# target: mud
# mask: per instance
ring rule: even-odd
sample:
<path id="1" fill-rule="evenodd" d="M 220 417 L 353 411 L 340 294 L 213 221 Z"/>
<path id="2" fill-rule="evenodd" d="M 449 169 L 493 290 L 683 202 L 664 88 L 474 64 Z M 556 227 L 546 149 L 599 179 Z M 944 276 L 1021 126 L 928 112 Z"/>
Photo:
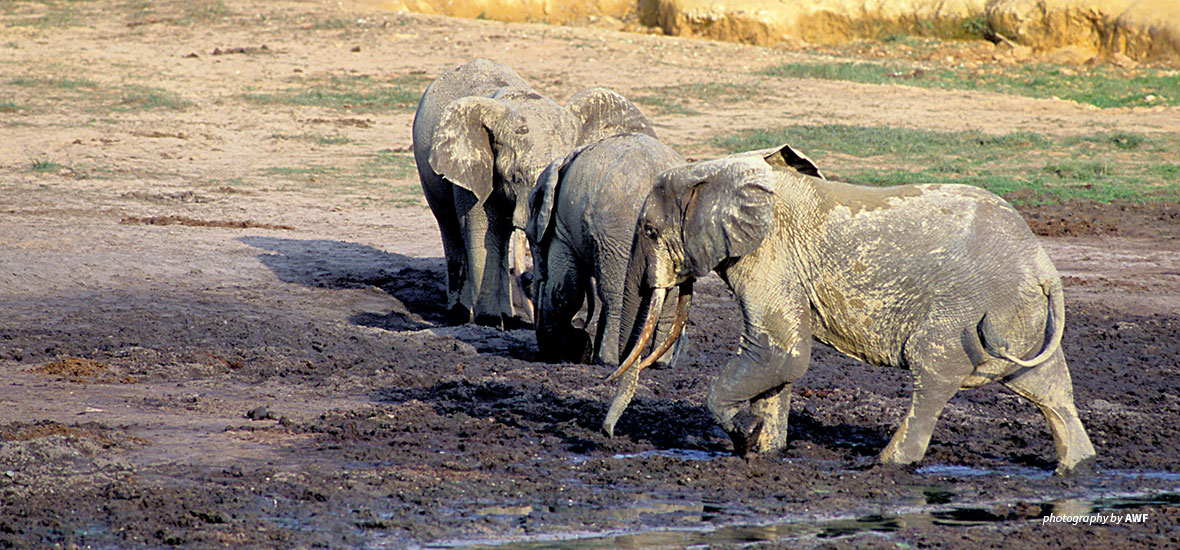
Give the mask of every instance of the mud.
<path id="1" fill-rule="evenodd" d="M 259 106 L 220 92 L 292 85 L 288 75 L 355 70 L 434 74 L 492 43 L 562 100 L 585 85 L 631 86 L 717 72 L 724 65 L 795 53 L 576 29 L 350 11 L 333 3 L 230 3 L 230 14 L 201 26 L 176 26 L 187 8 L 165 2 L 146 14 L 127 4 L 95 1 L 74 8 L 94 11 L 92 25 L 36 31 L 21 27 L 8 61 L 59 59 L 74 48 L 91 64 L 141 79 L 130 58 L 190 97 L 216 97 L 178 111 L 119 112 L 102 117 L 67 101 L 7 117 L 0 161 L 0 547 L 372 548 L 501 546 L 510 547 L 926 547 L 1162 548 L 1180 546 L 1180 226 L 1173 203 L 1021 206 L 1063 276 L 1067 292 L 1066 348 L 1079 411 L 1099 454 L 1093 474 L 1054 477 L 1055 454 L 1046 423 L 1031 404 L 993 385 L 959 393 L 944 411 L 925 459 L 916 468 L 882 468 L 874 462 L 910 402 L 907 372 L 869 367 L 817 345 L 810 370 L 792 394 L 788 449 L 780 457 L 737 459 L 703 405 L 710 379 L 732 353 L 740 326 L 735 303 L 715 275 L 697 283 L 685 365 L 644 371 L 637 396 L 608 440 L 598 429 L 614 391 L 605 366 L 538 363 L 531 331 L 445 326 L 442 248 L 429 210 L 360 199 L 349 181 L 278 181 L 259 167 L 358 162 L 373 151 L 406 151 L 411 112 L 351 113 L 324 108 Z M 968 122 L 987 127 L 1016 112 L 1040 112 L 1015 127 L 1061 133 L 1063 121 L 1099 120 L 1117 129 L 1172 128 L 1175 112 L 1125 110 L 1111 114 L 1040 100 L 996 99 L 995 111 L 962 108 L 972 96 L 873 88 L 881 104 L 853 109 L 838 101 L 864 93 L 857 85 L 841 84 L 805 101 L 833 101 L 827 121 L 884 124 L 895 115 L 943 129 Z M 713 155 L 695 136 L 799 115 L 746 118 L 748 103 L 717 115 L 661 118 L 659 132 L 689 156 Z M 270 137 L 331 126 L 353 141 L 331 146 Z M 1047 515 L 1113 515 L 1143 519 L 1103 525 L 1044 522 Z M 33 174 L 27 161 L 45 154 L 77 168 Z M 111 164 L 107 178 L 78 177 L 84 171 L 100 158 Z M 379 181 L 382 186 L 415 186 L 412 172 Z M 573 58 L 588 68 L 585 76 L 563 69 Z M 530 66 L 540 42 L 547 61 Z M 127 219 L 180 221 L 164 225 Z"/>

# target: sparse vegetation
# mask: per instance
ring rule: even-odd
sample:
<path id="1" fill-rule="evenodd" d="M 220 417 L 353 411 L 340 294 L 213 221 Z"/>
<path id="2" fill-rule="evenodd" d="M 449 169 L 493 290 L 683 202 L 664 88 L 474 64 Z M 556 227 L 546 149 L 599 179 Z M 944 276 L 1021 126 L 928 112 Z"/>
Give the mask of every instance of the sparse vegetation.
<path id="1" fill-rule="evenodd" d="M 1118 199 L 1143 200 L 1180 198 L 1175 173 L 1179 171 L 1170 152 L 1180 147 L 1180 135 L 1171 134 L 1151 136 L 1128 132 L 1104 133 L 1062 138 L 1024 132 L 994 135 L 973 131 L 952 132 L 838 125 L 800 126 L 758 131 L 715 139 L 712 143 L 730 152 L 758 149 L 789 143 L 812 157 L 832 177 L 856 183 L 882 185 L 917 183 L 965 183 L 980 186 L 1002 195 L 1025 189 L 1017 200 L 1033 202 L 1053 202 L 1073 198 L 1107 202 Z"/>
<path id="2" fill-rule="evenodd" d="M 201 2 L 187 10 L 182 17 L 175 19 L 175 23 L 181 25 L 191 25 L 211 22 L 225 17 L 231 15 L 231 12 L 223 0 L 216 0 L 212 2 Z"/>
<path id="3" fill-rule="evenodd" d="M 130 85 L 124 87 L 114 108 L 118 110 L 148 110 L 159 109 L 182 110 L 193 105 L 192 102 L 173 92 L 158 88 L 135 85 Z"/>
<path id="4" fill-rule="evenodd" d="M 838 80 L 874 84 L 893 84 L 929 88 L 978 90 L 1040 98 L 1056 97 L 1094 105 L 1101 108 L 1135 106 L 1180 105 L 1180 80 L 1174 71 L 1144 68 L 1131 70 L 1105 66 L 1075 68 L 1044 64 L 1001 66 L 983 69 L 928 67 L 914 63 L 893 62 L 883 63 L 858 61 L 854 62 L 790 63 L 767 68 L 763 73 L 770 76 Z"/>
<path id="5" fill-rule="evenodd" d="M 319 107 L 340 110 L 369 111 L 396 110 L 414 110 L 428 81 L 422 77 L 408 76 L 382 80 L 367 76 L 347 75 L 322 78 L 301 79 L 310 86 L 299 88 L 291 88 L 275 93 L 244 93 L 245 99 L 259 104 L 283 104 Z"/>
<path id="6" fill-rule="evenodd" d="M 287 140 L 307 141 L 321 145 L 342 145 L 352 143 L 352 140 L 346 136 L 335 134 L 309 133 L 297 134 L 285 134 L 277 133 L 270 136 L 271 139 L 286 141 Z"/>
<path id="7" fill-rule="evenodd" d="M 92 80 L 84 78 L 44 77 L 17 77 L 6 82 L 10 85 L 28 87 L 50 87 L 59 89 L 72 91 L 82 89 L 80 88 L 93 89 L 98 88 L 98 84 Z"/>
<path id="8" fill-rule="evenodd" d="M 261 171 L 264 177 L 272 179 L 276 178 L 290 182 L 276 186 L 279 191 L 305 191 L 309 190 L 328 191 L 335 197 L 344 198 L 353 202 L 363 204 L 402 206 L 425 206 L 421 189 L 415 177 L 416 169 L 412 155 L 384 150 L 366 155 L 357 162 L 349 164 L 350 168 L 331 166 L 273 167 Z"/>
<path id="9" fill-rule="evenodd" d="M 42 158 L 38 158 L 31 161 L 29 171 L 36 173 L 41 173 L 56 172 L 65 168 L 63 165 L 44 157 Z"/>
<path id="10" fill-rule="evenodd" d="M 645 94 L 637 96 L 633 99 L 637 103 L 655 108 L 661 114 L 671 114 L 694 115 L 702 112 L 689 106 L 688 103 L 698 104 L 714 107 L 729 102 L 766 96 L 767 92 L 758 86 L 754 85 L 719 82 L 697 82 L 685 84 L 643 87 L 638 90 Z"/>

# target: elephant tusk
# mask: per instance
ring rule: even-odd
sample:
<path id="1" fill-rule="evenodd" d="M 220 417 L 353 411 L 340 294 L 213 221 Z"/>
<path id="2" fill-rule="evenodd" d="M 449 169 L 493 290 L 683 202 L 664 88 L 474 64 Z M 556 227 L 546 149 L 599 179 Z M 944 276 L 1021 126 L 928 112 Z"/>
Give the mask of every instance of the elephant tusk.
<path id="1" fill-rule="evenodd" d="M 608 382 L 613 380 L 628 370 L 640 357 L 644 348 L 648 345 L 655 330 L 663 305 L 665 293 L 658 290 L 660 289 L 653 289 L 651 301 L 649 305 L 648 315 L 641 333 L 637 342 L 634 347 L 618 369 L 607 378 Z"/>
<path id="2" fill-rule="evenodd" d="M 638 372 L 648 367 L 657 361 L 675 344 L 682 332 L 688 316 L 688 311 L 691 300 L 691 293 L 681 293 L 678 299 L 676 316 L 670 334 L 661 345 L 650 355 L 642 361 L 636 368 Z"/>

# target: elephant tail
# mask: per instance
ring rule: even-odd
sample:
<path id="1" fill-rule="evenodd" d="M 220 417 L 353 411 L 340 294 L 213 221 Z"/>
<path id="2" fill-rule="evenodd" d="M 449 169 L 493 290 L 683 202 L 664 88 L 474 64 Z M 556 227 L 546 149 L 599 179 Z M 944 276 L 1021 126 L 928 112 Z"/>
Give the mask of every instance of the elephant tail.
<path id="1" fill-rule="evenodd" d="M 1049 336 L 1038 355 L 1030 359 L 1022 359 L 1009 352 L 1008 343 L 999 333 L 986 314 L 977 326 L 977 332 L 984 347 L 989 354 L 1012 362 L 1023 367 L 1035 367 L 1049 360 L 1060 347 L 1064 330 L 1064 301 L 1062 285 L 1059 279 L 1042 282 L 1042 287 L 1047 297 L 1048 312 L 1045 331 Z"/>

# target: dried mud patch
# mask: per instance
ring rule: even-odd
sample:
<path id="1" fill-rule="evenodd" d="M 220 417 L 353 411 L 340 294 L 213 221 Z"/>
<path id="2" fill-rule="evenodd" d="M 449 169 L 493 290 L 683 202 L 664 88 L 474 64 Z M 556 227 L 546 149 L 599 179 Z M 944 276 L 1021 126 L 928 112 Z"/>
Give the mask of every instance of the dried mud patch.
<path id="1" fill-rule="evenodd" d="M 213 227 L 243 229 L 252 228 L 283 230 L 295 230 L 293 226 L 282 224 L 273 224 L 256 222 L 249 220 L 238 221 L 234 220 L 201 220 L 183 216 L 164 215 L 160 216 L 137 217 L 133 216 L 122 219 L 119 223 L 130 225 L 178 225 L 194 227 Z"/>
<path id="2" fill-rule="evenodd" d="M 83 358 L 66 356 L 55 359 L 30 370 L 30 372 L 59 377 L 56 379 L 74 382 L 116 383 L 133 383 L 137 381 L 135 377 L 122 372 L 122 369 L 103 362 Z"/>

